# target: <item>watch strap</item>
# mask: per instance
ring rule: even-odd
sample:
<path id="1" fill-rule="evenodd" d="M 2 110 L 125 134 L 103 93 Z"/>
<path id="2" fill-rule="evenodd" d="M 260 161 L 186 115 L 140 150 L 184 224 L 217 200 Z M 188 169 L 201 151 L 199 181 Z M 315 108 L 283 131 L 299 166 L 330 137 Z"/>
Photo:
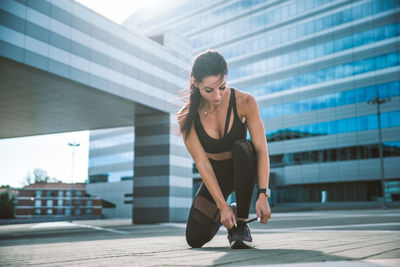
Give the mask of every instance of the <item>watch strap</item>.
<path id="1" fill-rule="evenodd" d="M 258 194 L 262 194 L 260 193 L 264 194 L 269 198 L 271 193 L 269 188 L 259 188 L 258 190 Z"/>

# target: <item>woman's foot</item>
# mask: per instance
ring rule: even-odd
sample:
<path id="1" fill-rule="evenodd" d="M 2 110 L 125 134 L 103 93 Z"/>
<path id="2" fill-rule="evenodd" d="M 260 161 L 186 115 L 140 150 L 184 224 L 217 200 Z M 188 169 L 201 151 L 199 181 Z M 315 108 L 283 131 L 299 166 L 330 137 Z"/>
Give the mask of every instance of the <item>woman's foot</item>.
<path id="1" fill-rule="evenodd" d="M 232 229 L 228 229 L 228 239 L 230 243 L 230 247 L 233 249 L 245 249 L 252 248 L 252 239 L 249 227 L 248 227 L 247 223 L 242 221 L 238 220 L 237 225 L 237 227 L 233 227 Z"/>
<path id="2" fill-rule="evenodd" d="M 237 227 L 234 227 L 230 229 L 228 229 L 228 237 L 227 237 L 230 243 L 230 247 L 233 249 L 243 249 L 252 248 L 252 239 L 251 235 L 250 230 L 246 222 L 247 220 L 244 218 L 237 218 Z M 236 203 L 231 203 L 231 207 L 236 217 L 237 213 L 237 210 Z"/>

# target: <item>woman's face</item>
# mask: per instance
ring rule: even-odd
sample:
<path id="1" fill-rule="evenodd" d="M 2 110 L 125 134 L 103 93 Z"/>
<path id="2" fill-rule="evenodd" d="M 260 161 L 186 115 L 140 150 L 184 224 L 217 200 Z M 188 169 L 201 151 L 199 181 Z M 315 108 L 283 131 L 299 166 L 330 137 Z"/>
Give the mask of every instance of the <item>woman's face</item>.
<path id="1" fill-rule="evenodd" d="M 201 96 L 203 97 L 204 101 L 208 102 L 211 105 L 219 105 L 221 102 L 226 91 L 225 89 L 226 87 L 226 75 L 219 75 L 217 76 L 208 76 L 204 77 L 201 83 L 199 83 L 195 82 L 195 85 L 199 88 Z"/>

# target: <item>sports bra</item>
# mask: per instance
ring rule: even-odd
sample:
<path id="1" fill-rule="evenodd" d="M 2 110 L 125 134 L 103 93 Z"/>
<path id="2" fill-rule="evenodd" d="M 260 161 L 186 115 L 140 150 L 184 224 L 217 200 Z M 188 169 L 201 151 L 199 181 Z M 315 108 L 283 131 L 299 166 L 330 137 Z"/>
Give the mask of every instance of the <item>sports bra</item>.
<path id="1" fill-rule="evenodd" d="M 216 139 L 209 136 L 204 129 L 199 117 L 198 112 L 194 122 L 194 126 L 199 139 L 205 151 L 213 154 L 218 153 L 227 152 L 232 150 L 232 146 L 235 141 L 239 139 L 246 139 L 247 129 L 246 124 L 241 122 L 239 117 L 237 113 L 236 104 L 235 92 L 234 88 L 231 88 L 231 94 L 229 102 L 228 109 L 223 137 L 219 139 Z M 234 116 L 233 123 L 229 133 L 227 132 L 228 130 L 232 107 Z"/>

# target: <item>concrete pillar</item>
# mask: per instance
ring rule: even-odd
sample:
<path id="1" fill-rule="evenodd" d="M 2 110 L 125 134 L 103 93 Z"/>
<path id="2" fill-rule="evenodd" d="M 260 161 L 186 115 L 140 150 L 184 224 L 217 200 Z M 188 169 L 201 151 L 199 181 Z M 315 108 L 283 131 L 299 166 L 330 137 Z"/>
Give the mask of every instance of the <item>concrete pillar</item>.
<path id="1" fill-rule="evenodd" d="M 183 143 L 182 137 L 177 135 L 176 131 L 177 127 L 177 123 L 175 114 L 160 113 L 142 116 L 137 115 L 135 119 L 135 135 L 134 186 L 133 193 L 134 197 L 133 206 L 133 223 L 144 223 L 173 222 L 186 221 L 192 200 L 192 160 Z"/>

